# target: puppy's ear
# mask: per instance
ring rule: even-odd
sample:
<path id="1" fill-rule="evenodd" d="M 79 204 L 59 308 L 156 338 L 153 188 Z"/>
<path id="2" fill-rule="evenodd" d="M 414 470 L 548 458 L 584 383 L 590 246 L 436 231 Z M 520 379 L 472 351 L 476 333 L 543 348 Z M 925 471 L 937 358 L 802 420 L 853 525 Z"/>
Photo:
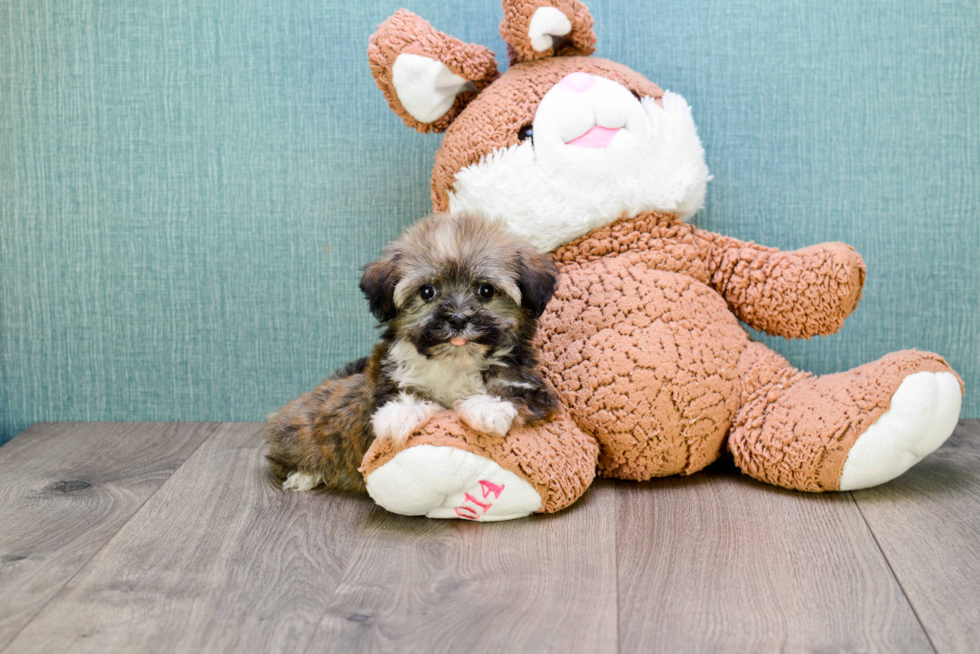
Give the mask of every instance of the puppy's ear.
<path id="1" fill-rule="evenodd" d="M 396 258 L 393 254 L 383 258 L 364 267 L 360 285 L 360 289 L 368 300 L 370 309 L 379 322 L 384 323 L 393 319 L 397 312 L 394 300 L 394 290 L 399 279 Z"/>
<path id="2" fill-rule="evenodd" d="M 521 292 L 521 305 L 529 309 L 534 318 L 540 317 L 555 291 L 557 283 L 557 272 L 554 263 L 546 257 L 528 248 L 519 255 L 518 268 L 518 286 Z"/>

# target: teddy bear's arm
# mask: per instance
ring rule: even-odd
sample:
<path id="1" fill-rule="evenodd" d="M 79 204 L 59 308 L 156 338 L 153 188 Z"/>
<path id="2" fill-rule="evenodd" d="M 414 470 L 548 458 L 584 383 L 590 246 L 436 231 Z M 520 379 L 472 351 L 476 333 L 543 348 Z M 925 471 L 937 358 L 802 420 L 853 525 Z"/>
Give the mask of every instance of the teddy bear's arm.
<path id="1" fill-rule="evenodd" d="M 853 248 L 843 243 L 824 243 L 793 251 L 783 251 L 696 229 L 695 236 L 710 278 L 710 285 L 722 295 L 738 318 L 753 328 L 787 338 L 807 338 L 835 333 L 859 303 L 866 269 L 862 258 Z"/>

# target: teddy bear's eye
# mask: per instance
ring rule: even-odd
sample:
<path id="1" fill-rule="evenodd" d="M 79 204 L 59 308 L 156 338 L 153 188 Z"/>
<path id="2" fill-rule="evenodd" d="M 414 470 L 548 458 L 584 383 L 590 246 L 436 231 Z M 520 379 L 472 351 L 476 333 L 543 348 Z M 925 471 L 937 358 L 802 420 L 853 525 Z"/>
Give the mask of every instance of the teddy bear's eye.
<path id="1" fill-rule="evenodd" d="M 532 125 L 529 124 L 524 126 L 519 130 L 518 137 L 521 142 L 523 142 L 530 138 L 533 144 L 533 130 Z"/>
<path id="2" fill-rule="evenodd" d="M 423 301 L 427 301 L 431 300 L 436 295 L 436 291 L 433 285 L 427 284 L 420 287 L 419 291 L 419 295 Z"/>

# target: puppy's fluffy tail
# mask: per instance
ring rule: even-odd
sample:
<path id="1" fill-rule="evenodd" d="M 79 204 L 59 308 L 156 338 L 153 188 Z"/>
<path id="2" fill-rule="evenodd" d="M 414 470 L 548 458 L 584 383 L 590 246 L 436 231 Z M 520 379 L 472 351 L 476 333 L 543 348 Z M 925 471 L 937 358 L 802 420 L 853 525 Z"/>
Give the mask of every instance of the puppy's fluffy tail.
<path id="1" fill-rule="evenodd" d="M 266 415 L 266 422 L 263 433 L 269 447 L 266 457 L 269 464 L 269 470 L 274 480 L 280 484 L 285 481 L 290 473 L 297 470 L 300 462 L 297 450 L 296 440 L 304 426 L 297 424 L 299 416 L 295 410 L 295 405 L 305 399 L 304 395 L 278 411 Z"/>
<path id="2" fill-rule="evenodd" d="M 339 368 L 333 373 L 330 379 L 339 379 L 349 377 L 353 375 L 363 373 L 367 367 L 368 357 L 363 357 L 354 361 L 350 362 Z"/>

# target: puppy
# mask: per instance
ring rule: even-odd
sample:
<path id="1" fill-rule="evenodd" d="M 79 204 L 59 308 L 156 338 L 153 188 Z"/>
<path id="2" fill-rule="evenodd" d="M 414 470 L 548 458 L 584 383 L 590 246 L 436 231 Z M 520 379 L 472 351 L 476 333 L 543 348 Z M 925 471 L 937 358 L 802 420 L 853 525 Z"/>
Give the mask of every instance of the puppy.
<path id="1" fill-rule="evenodd" d="M 503 437 L 511 427 L 549 419 L 559 408 L 556 395 L 536 371 L 537 357 L 532 342 L 539 318 L 553 294 L 557 279 L 554 264 L 500 224 L 472 214 L 436 214 L 415 224 L 385 250 L 382 259 L 365 267 L 360 286 L 384 332 L 370 356 L 348 364 L 319 386 L 268 417 L 265 433 L 270 445 L 269 460 L 272 473 L 288 489 L 307 491 L 320 486 L 332 490 L 365 491 L 363 480 L 357 469 L 374 438 L 390 439 L 400 444 L 442 409 L 455 408 L 471 429 Z"/>

